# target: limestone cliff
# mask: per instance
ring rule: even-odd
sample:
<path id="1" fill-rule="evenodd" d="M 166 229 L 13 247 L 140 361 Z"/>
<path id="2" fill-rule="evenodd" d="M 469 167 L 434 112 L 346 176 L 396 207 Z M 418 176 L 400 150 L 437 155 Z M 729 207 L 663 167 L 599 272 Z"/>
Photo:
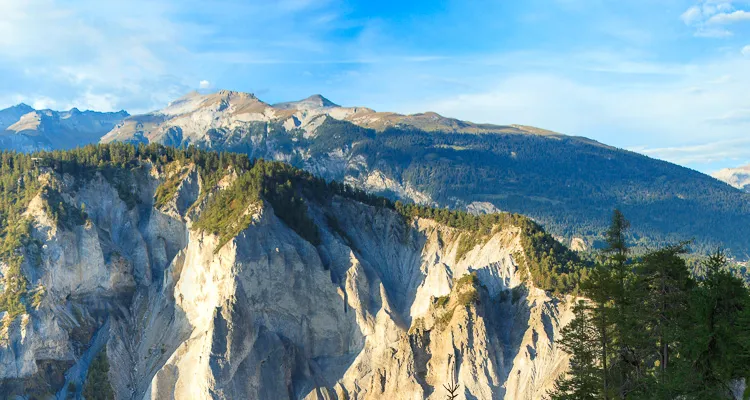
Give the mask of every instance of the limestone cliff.
<path id="1" fill-rule="evenodd" d="M 62 224 L 52 218 L 41 194 L 31 201 L 25 213 L 32 221 L 31 235 L 38 251 L 27 250 L 21 268 L 29 288 L 39 294 L 23 316 L 5 316 L 0 347 L 0 392 L 9 396 L 83 398 L 93 358 L 104 353 L 109 367 L 106 375 L 116 399 L 443 399 L 443 385 L 455 375 L 461 399 L 539 399 L 568 364 L 566 355 L 554 344 L 561 327 L 571 319 L 570 299 L 554 298 L 530 284 L 520 230 L 512 226 L 495 229 L 470 250 L 460 249 L 463 236 L 471 234 L 421 217 L 408 221 L 391 209 L 370 206 L 339 195 L 326 202 L 307 201 L 308 211 L 320 234 L 320 244 L 312 245 L 281 220 L 264 200 L 247 209 L 251 224 L 223 245 L 217 236 L 194 228 L 208 200 L 232 183 L 230 178 L 211 187 L 190 164 L 172 170 L 147 163 L 130 171 L 129 199 L 121 198 L 123 191 L 100 173 L 84 178 L 49 171 L 39 178 L 57 189 L 67 207 L 85 207 L 85 223 Z M 158 187 L 171 178 L 174 189 L 166 201 L 154 202 Z"/>

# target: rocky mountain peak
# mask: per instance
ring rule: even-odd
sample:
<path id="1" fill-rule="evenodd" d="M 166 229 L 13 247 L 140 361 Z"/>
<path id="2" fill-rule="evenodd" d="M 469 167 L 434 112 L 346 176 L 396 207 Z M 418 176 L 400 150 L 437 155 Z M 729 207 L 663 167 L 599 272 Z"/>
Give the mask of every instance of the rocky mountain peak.
<path id="1" fill-rule="evenodd" d="M 252 93 L 222 89 L 217 92 L 216 95 L 227 98 L 231 98 L 250 99 L 258 100 L 258 98 Z"/>
<path id="2" fill-rule="evenodd" d="M 735 168 L 726 168 L 712 174 L 713 177 L 739 189 L 750 192 L 750 164 Z"/>
<path id="3" fill-rule="evenodd" d="M 340 107 L 339 105 L 334 103 L 323 96 L 319 94 L 314 94 L 302 100 L 296 101 L 279 103 L 274 105 L 274 108 L 287 109 L 301 109 L 305 110 L 314 109 L 320 109 L 329 108 Z"/>
<path id="4" fill-rule="evenodd" d="M 313 103 L 318 105 L 321 107 L 337 107 L 339 106 L 328 99 L 319 94 L 315 94 L 303 100 L 305 102 Z"/>
<path id="5" fill-rule="evenodd" d="M 26 113 L 31 112 L 35 110 L 34 108 L 24 103 L 20 103 L 18 104 L 10 107 L 6 110 L 12 110 Z"/>
<path id="6" fill-rule="evenodd" d="M 17 122 L 22 116 L 35 111 L 34 109 L 28 105 L 23 103 L 18 104 L 5 109 L 0 110 L 0 131 L 4 131 L 10 126 Z"/>

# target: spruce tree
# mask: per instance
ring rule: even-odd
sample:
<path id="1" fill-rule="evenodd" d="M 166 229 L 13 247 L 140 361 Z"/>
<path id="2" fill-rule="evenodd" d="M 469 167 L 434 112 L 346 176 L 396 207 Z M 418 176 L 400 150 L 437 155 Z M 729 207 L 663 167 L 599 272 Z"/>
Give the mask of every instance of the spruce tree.
<path id="1" fill-rule="evenodd" d="M 613 281 L 612 294 L 612 309 L 614 330 L 612 339 L 615 343 L 611 366 L 615 389 L 619 398 L 625 398 L 633 386 L 634 374 L 635 367 L 630 360 L 634 359 L 634 353 L 632 344 L 629 339 L 628 332 L 633 322 L 632 313 L 632 303 L 628 288 L 632 275 L 628 261 L 629 250 L 626 240 L 626 233 L 631 225 L 620 210 L 614 209 L 610 226 L 605 235 L 607 246 L 604 250 L 606 257 L 606 265 L 610 268 Z"/>
<path id="2" fill-rule="evenodd" d="M 571 355 L 569 363 L 569 369 L 567 373 L 556 380 L 554 389 L 549 393 L 549 400 L 594 400 L 600 398 L 603 389 L 602 382 L 603 377 L 598 364 L 599 356 L 598 345 L 599 347 L 598 332 L 592 321 L 589 308 L 585 301 L 581 300 L 574 307 L 574 319 L 561 331 L 562 339 L 558 342 L 562 349 Z"/>
<path id="3" fill-rule="evenodd" d="M 726 269 L 726 258 L 722 251 L 718 251 L 705 262 L 706 276 L 691 296 L 689 319 L 691 329 L 687 332 L 682 351 L 687 363 L 685 367 L 683 383 L 687 398 L 731 398 L 731 385 L 736 381 L 750 376 L 750 360 L 747 341 L 750 337 L 750 319 L 747 315 L 750 304 L 750 296 L 742 281 L 732 275 Z"/>
<path id="4" fill-rule="evenodd" d="M 688 311 L 689 291 L 693 284 L 686 262 L 681 256 L 687 253 L 686 243 L 653 251 L 644 256 L 637 269 L 638 278 L 635 293 L 640 293 L 636 314 L 640 322 L 638 330 L 624 331 L 638 350 L 637 354 L 655 367 L 655 376 L 658 382 L 657 387 L 649 387 L 648 382 L 641 382 L 640 387 L 653 396 L 660 398 L 675 398 L 682 385 L 673 379 L 674 375 L 671 367 L 672 359 L 684 337 L 683 332 L 686 327 L 685 316 Z M 642 390 L 641 397 L 646 396 Z M 639 333 L 651 333 L 644 335 Z"/>
<path id="5" fill-rule="evenodd" d="M 596 349 L 598 353 L 598 368 L 600 379 L 602 398 L 606 400 L 612 398 L 611 394 L 612 390 L 611 377 L 612 342 L 614 327 L 611 303 L 614 283 L 609 269 L 601 266 L 595 266 L 590 273 L 588 279 L 581 283 L 581 289 L 584 296 L 590 299 L 590 321 L 595 330 Z"/>

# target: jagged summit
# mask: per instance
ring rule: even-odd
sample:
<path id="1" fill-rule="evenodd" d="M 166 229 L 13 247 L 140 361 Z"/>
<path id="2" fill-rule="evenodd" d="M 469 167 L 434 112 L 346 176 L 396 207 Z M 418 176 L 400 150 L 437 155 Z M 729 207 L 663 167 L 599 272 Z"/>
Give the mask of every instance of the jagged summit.
<path id="1" fill-rule="evenodd" d="M 273 105 L 274 108 L 285 109 L 321 109 L 328 108 L 341 107 L 319 94 L 314 94 L 302 100 L 297 101 L 289 102 L 278 103 Z"/>
<path id="2" fill-rule="evenodd" d="M 220 90 L 210 93 L 202 93 L 197 91 L 193 91 L 178 99 L 172 102 L 166 107 L 160 110 L 155 111 L 149 114 L 159 114 L 169 116 L 175 116 L 189 114 L 202 110 L 208 110 L 223 111 L 230 108 L 236 111 L 246 111 L 250 108 L 260 111 L 268 105 L 258 99 L 255 95 L 251 93 L 227 90 Z"/>
<path id="3" fill-rule="evenodd" d="M 34 108 L 25 103 L 22 102 L 8 108 L 6 110 L 16 110 L 24 112 L 29 112 L 34 111 Z M 5 110 L 1 110 L 4 111 L 6 111 Z"/>

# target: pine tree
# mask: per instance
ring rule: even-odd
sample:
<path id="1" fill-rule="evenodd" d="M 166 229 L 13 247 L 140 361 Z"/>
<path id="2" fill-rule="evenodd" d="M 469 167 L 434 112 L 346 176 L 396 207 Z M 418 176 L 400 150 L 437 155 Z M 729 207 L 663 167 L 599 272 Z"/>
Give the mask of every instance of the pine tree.
<path id="1" fill-rule="evenodd" d="M 747 315 L 750 304 L 750 295 L 741 281 L 726 270 L 726 258 L 721 251 L 718 251 L 705 262 L 706 276 L 694 292 L 690 303 L 690 329 L 687 333 L 682 352 L 687 362 L 682 381 L 689 398 L 730 398 L 730 385 L 733 381 L 750 376 L 750 361 L 747 339 L 750 339 L 750 319 Z"/>
<path id="2" fill-rule="evenodd" d="M 614 209 L 610 226 L 605 236 L 607 246 L 603 251 L 607 258 L 605 264 L 610 270 L 613 281 L 612 292 L 612 317 L 613 328 L 612 341 L 614 342 L 612 360 L 610 367 L 612 372 L 612 385 L 619 398 L 626 398 L 628 394 L 635 386 L 635 382 L 640 374 L 635 348 L 630 332 L 637 328 L 636 320 L 633 309 L 634 303 L 630 289 L 633 276 L 628 260 L 629 249 L 627 245 L 626 234 L 631 225 L 620 210 Z"/>
<path id="3" fill-rule="evenodd" d="M 681 256 L 687 252 L 686 243 L 653 251 L 644 256 L 637 269 L 638 279 L 635 292 L 641 294 L 636 311 L 640 323 L 638 328 L 626 332 L 635 348 L 639 350 L 637 354 L 641 360 L 645 358 L 654 359 L 653 364 L 657 369 L 658 386 L 645 390 L 662 398 L 673 398 L 680 385 L 675 385 L 671 368 L 672 355 L 676 353 L 686 327 L 685 315 L 688 310 L 689 292 L 693 283 L 685 261 Z"/>
<path id="4" fill-rule="evenodd" d="M 611 373 L 612 341 L 614 326 L 613 322 L 612 295 L 614 283 L 609 269 L 601 266 L 595 266 L 591 271 L 587 280 L 581 283 L 581 289 L 584 296 L 591 300 L 590 311 L 590 319 L 595 331 L 596 347 L 598 354 L 600 379 L 602 398 L 606 400 L 611 398 L 612 384 Z"/>
<path id="5" fill-rule="evenodd" d="M 574 319 L 561 331 L 562 337 L 558 343 L 571 357 L 569 363 L 569 369 L 566 375 L 560 377 L 555 383 L 555 387 L 549 394 L 549 400 L 593 400 L 598 399 L 603 387 L 602 382 L 603 377 L 598 364 L 599 355 L 598 348 L 599 343 L 597 330 L 589 314 L 589 308 L 585 301 L 581 300 L 574 307 Z"/>

